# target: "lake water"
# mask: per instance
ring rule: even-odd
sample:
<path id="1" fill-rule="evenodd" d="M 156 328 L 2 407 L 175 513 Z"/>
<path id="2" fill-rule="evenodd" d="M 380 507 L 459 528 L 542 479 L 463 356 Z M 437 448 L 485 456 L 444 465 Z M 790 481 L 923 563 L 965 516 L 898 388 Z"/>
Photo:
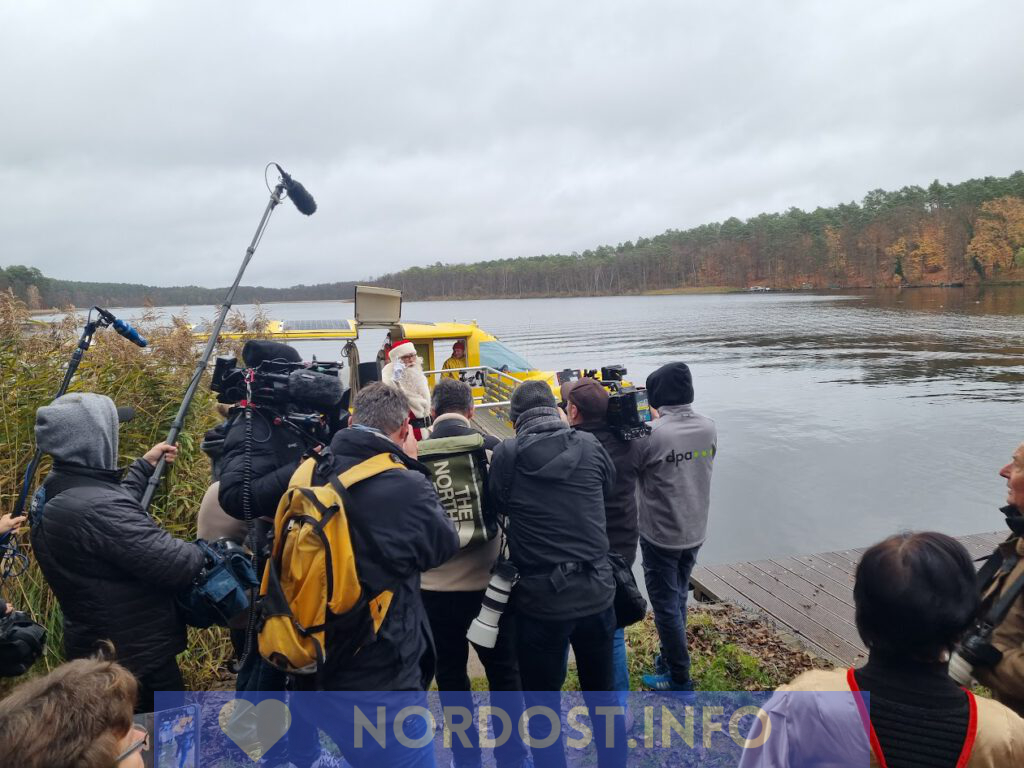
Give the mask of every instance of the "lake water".
<path id="1" fill-rule="evenodd" d="M 680 360 L 692 366 L 696 396 L 695 409 L 715 420 L 719 432 L 709 536 L 700 560 L 709 563 L 864 546 L 901 529 L 935 529 L 955 535 L 1000 529 L 1003 524 L 998 507 L 1005 503 L 1005 481 L 996 474 L 1024 436 L 1024 285 L 984 289 L 919 289 L 851 295 L 745 294 L 405 303 L 402 314 L 409 320 L 475 320 L 541 369 L 623 364 L 637 383 L 665 361 Z M 264 304 L 271 319 L 351 318 L 351 303 Z M 340 342 L 298 344 L 304 355 L 336 360 Z M 383 334 L 368 333 L 359 345 L 363 360 L 373 358 Z M 191 308 L 192 318 L 211 317 L 212 308 Z"/>

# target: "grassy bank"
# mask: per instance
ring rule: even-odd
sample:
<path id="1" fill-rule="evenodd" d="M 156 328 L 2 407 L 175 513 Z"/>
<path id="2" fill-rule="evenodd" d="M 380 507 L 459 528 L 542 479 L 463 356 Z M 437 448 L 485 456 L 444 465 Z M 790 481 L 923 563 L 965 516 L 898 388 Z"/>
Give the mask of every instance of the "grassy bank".
<path id="1" fill-rule="evenodd" d="M 200 355 L 187 325 L 145 318 L 136 326 L 149 341 L 149 347 L 142 350 L 109 330 L 98 331 L 71 386 L 71 391 L 92 391 L 108 395 L 119 404 L 136 408 L 136 419 L 120 428 L 120 459 L 122 467 L 165 437 Z M 72 315 L 37 332 L 24 333 L 27 308 L 8 293 L 0 292 L 0 471 L 0 511 L 11 512 L 34 447 L 34 410 L 52 399 L 80 335 L 83 318 Z M 179 442 L 180 456 L 163 481 L 150 511 L 158 522 L 179 538 L 195 539 L 198 504 L 210 481 L 209 463 L 198 447 L 204 432 L 217 423 L 213 397 L 204 380 L 197 393 Z M 27 527 L 16 537 L 20 548 L 29 556 L 29 566 L 22 574 L 8 578 L 2 589 L 4 598 L 45 625 L 48 632 L 47 652 L 32 670 L 33 675 L 50 670 L 62 660 L 62 617 L 59 607 L 32 556 Z M 197 688 L 218 687 L 230 652 L 225 630 L 190 630 L 189 649 L 180 659 L 188 685 Z M 36 487 L 49 471 L 49 460 L 45 458 L 31 484 Z M 242 332 L 248 331 L 244 319 L 235 316 L 231 324 Z"/>

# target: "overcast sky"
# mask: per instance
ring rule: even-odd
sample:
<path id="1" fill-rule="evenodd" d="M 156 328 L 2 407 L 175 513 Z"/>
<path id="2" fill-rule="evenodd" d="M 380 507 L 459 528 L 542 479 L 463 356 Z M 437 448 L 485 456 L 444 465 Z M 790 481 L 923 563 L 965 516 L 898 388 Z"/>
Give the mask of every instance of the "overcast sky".
<path id="1" fill-rule="evenodd" d="M 411 265 L 573 252 L 736 216 L 859 200 L 867 190 L 1008 173 L 1024 167 L 1024 2 L 792 2 L 718 2 L 418 0 L 377 2 L 7 1 L 0 4 L 0 185 L 0 265 L 23 263 L 67 279 L 220 286 L 230 284 L 268 198 L 262 168 L 277 160 L 312 192 L 321 209 L 308 220 L 288 205 L 277 210 L 243 282 L 275 286 L 364 278 Z"/>

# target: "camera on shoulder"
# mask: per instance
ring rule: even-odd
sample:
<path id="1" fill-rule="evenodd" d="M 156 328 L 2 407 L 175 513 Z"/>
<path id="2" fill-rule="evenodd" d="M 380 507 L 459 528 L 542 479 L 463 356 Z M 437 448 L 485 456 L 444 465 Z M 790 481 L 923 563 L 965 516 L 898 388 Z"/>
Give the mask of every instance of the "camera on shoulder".
<path id="1" fill-rule="evenodd" d="M 627 441 L 638 439 L 650 435 L 652 416 L 646 390 L 626 382 L 627 369 L 621 365 L 610 365 L 600 369 L 582 370 L 566 369 L 557 373 L 556 377 L 559 384 L 577 381 L 584 377 L 596 379 L 608 392 L 609 398 L 606 419 L 609 428 L 620 440 Z"/>

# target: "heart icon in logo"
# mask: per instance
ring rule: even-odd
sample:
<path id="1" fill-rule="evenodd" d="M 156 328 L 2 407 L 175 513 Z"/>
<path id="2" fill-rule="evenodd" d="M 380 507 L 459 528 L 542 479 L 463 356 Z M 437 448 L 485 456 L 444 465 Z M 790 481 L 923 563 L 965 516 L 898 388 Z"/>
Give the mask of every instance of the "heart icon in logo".
<path id="1" fill-rule="evenodd" d="M 228 737 L 254 762 L 272 748 L 287 732 L 291 724 L 291 712 L 284 702 L 274 699 L 267 699 L 255 705 L 244 699 L 235 699 L 225 704 L 219 712 L 218 721 L 221 728 Z"/>

